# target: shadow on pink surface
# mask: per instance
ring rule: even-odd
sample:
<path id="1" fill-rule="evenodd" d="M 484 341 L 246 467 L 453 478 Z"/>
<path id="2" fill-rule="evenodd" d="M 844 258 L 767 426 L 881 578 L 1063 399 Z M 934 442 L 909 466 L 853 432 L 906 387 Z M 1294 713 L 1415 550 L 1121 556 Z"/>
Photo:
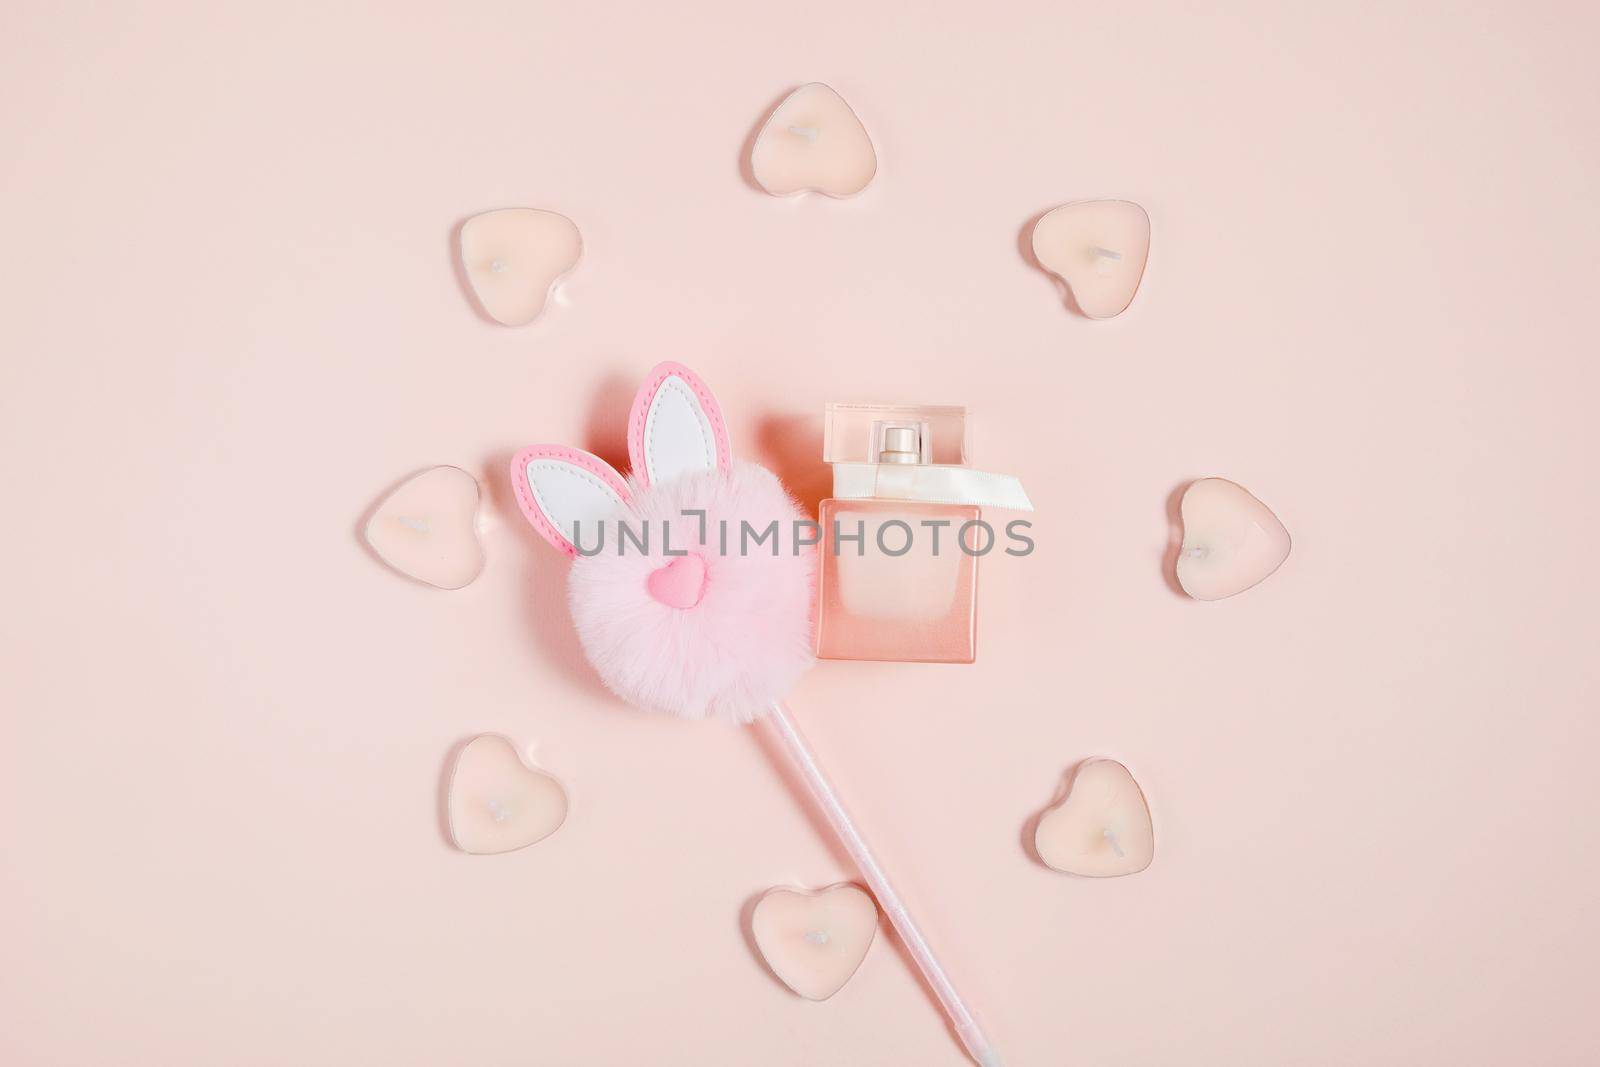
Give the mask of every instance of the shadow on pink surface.
<path id="1" fill-rule="evenodd" d="M 1168 543 L 1162 557 L 1161 568 L 1162 579 L 1169 590 L 1181 598 L 1189 599 L 1177 579 L 1176 567 L 1182 545 L 1183 531 L 1181 508 L 1183 496 L 1195 479 L 1185 479 L 1170 492 L 1164 504 L 1168 527 Z"/>
<path id="2" fill-rule="evenodd" d="M 1034 213 L 1020 228 L 1017 239 L 1018 252 L 1022 259 L 1046 278 L 1062 302 L 1074 315 L 1088 319 L 1076 299 L 1069 285 L 1040 262 L 1035 254 L 1033 244 L 1035 231 L 1040 221 L 1059 204 Z"/>

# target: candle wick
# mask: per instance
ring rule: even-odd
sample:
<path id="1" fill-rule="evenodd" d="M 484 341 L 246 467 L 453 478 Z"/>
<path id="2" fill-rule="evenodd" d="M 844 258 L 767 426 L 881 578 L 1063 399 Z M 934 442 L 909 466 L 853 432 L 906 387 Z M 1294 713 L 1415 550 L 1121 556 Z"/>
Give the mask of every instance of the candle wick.
<path id="1" fill-rule="evenodd" d="M 788 125 L 788 131 L 798 136 L 805 138 L 808 142 L 815 143 L 818 139 L 820 135 L 820 130 L 814 127 L 794 125 Z"/>
<path id="2" fill-rule="evenodd" d="M 1103 835 L 1117 857 L 1124 858 L 1125 854 L 1118 841 L 1116 835 L 1112 829 L 1108 828 L 1103 830 Z"/>
<path id="3" fill-rule="evenodd" d="M 1122 253 L 1099 246 L 1092 246 L 1091 251 L 1095 256 L 1115 261 L 1121 261 L 1123 258 Z"/>

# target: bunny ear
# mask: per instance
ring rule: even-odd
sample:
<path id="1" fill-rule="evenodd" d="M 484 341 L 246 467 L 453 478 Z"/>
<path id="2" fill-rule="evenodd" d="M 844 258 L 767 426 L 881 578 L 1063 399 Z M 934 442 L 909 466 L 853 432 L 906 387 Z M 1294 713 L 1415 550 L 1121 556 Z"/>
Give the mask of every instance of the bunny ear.
<path id="1" fill-rule="evenodd" d="M 570 556 L 577 555 L 578 524 L 589 531 L 584 540 L 594 541 L 600 524 L 629 512 L 629 494 L 625 483 L 615 470 L 597 457 L 577 449 L 551 445 L 539 445 L 521 450 L 511 462 L 511 476 L 516 498 L 525 517 L 550 543 Z"/>
<path id="2" fill-rule="evenodd" d="M 633 477 L 647 486 L 667 482 L 686 472 L 719 469 L 726 472 L 731 466 L 731 452 L 722 413 L 710 390 L 696 374 L 683 365 L 665 361 L 653 368 L 636 397 L 629 418 L 629 448 Z"/>

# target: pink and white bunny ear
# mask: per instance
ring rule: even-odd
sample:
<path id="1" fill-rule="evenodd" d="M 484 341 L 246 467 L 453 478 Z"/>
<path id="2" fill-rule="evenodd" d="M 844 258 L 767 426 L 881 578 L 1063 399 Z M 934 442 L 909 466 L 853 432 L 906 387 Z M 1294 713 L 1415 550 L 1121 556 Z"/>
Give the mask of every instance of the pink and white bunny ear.
<path id="1" fill-rule="evenodd" d="M 693 371 L 676 362 L 664 362 L 653 368 L 636 397 L 629 416 L 628 442 L 633 477 L 647 486 L 665 483 L 686 472 L 729 471 L 732 461 L 725 424 L 720 408 L 708 387 Z"/>
<path id="2" fill-rule="evenodd" d="M 630 504 L 627 486 L 619 474 L 604 461 L 587 452 L 562 446 L 539 445 L 520 450 L 511 463 L 511 476 L 515 495 L 525 517 L 550 543 L 570 556 L 577 555 L 578 524 L 582 524 L 587 542 L 594 543 L 602 522 L 627 514 Z"/>

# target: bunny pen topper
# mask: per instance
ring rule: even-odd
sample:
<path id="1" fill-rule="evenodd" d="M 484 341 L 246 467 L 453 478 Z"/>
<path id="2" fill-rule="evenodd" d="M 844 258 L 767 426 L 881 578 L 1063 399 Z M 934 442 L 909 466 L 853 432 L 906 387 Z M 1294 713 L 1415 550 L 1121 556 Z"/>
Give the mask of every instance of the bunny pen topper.
<path id="1" fill-rule="evenodd" d="M 733 462 L 721 410 L 699 376 L 677 363 L 663 363 L 652 371 L 632 405 L 627 436 L 633 476 L 627 482 L 601 459 L 576 449 L 542 445 L 525 449 L 513 459 L 512 476 L 519 505 L 533 526 L 559 549 L 574 557 L 568 601 L 582 646 L 605 684 L 629 703 L 692 718 L 715 717 L 747 723 L 788 692 L 813 661 L 810 615 L 815 555 L 804 514 L 771 472 L 754 464 Z M 752 546 L 742 524 L 762 535 L 776 522 L 777 533 Z"/>
<path id="2" fill-rule="evenodd" d="M 818 531 L 771 471 L 752 463 L 733 461 L 722 411 L 704 381 L 682 364 L 663 362 L 651 371 L 632 404 L 628 421 L 629 479 L 589 452 L 565 446 L 535 445 L 516 453 L 510 473 L 520 509 L 539 534 L 574 560 L 569 583 L 569 605 L 584 653 L 608 688 L 637 707 L 693 718 L 715 717 L 738 723 L 767 720 L 945 1009 L 959 1037 L 979 1065 L 998 1067 L 999 1057 L 949 979 L 866 843 L 782 701 L 813 661 L 812 609 Z"/>

